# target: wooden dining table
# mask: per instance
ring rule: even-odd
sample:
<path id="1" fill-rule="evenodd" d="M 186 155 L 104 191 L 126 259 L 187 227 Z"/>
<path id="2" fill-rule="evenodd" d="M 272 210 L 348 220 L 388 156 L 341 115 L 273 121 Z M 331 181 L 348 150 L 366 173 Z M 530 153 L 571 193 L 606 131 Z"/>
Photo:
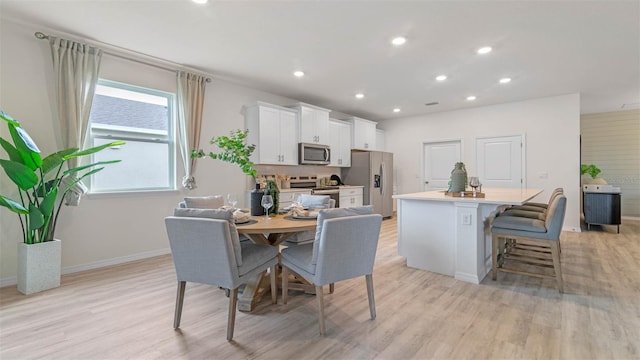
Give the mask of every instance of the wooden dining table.
<path id="1" fill-rule="evenodd" d="M 316 230 L 317 219 L 296 219 L 289 215 L 270 215 L 269 220 L 264 216 L 252 216 L 250 221 L 245 224 L 236 224 L 237 230 L 239 234 L 243 234 L 250 238 L 255 244 L 263 244 L 273 246 L 278 246 L 296 233 Z M 239 296 L 237 306 L 240 311 L 252 311 L 265 292 L 270 289 L 270 285 L 266 270 L 247 283 L 241 295 Z"/>

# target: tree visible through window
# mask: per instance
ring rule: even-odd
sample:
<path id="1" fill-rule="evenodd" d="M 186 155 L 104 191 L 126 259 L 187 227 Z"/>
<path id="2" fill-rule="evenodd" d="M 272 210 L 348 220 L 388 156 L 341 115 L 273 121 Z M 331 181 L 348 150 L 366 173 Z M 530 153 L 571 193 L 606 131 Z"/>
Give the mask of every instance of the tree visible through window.
<path id="1" fill-rule="evenodd" d="M 116 140 L 126 140 L 126 145 L 95 154 L 93 161 L 120 159 L 121 162 L 107 167 L 93 176 L 90 183 L 90 191 L 94 193 L 175 189 L 175 150 L 173 130 L 173 94 L 100 79 L 96 89 L 90 117 L 90 139 L 93 147 Z"/>

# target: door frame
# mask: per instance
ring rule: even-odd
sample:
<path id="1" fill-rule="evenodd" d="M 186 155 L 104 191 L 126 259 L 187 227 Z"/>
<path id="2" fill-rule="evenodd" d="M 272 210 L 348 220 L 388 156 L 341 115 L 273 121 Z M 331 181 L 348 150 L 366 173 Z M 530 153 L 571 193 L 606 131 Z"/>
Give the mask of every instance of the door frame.
<path id="1" fill-rule="evenodd" d="M 521 139 L 521 178 L 522 180 L 521 185 L 521 189 L 527 188 L 526 155 L 526 133 L 519 134 L 508 135 L 490 136 L 485 136 L 475 137 L 474 140 L 475 145 L 474 149 L 475 157 L 475 163 L 474 165 L 477 170 L 479 162 L 477 149 L 478 140 L 485 139 L 493 139 L 500 138 L 515 137 L 519 136 Z"/>
<path id="2" fill-rule="evenodd" d="M 459 142 L 460 144 L 460 161 L 463 161 L 464 149 L 464 138 L 447 138 L 445 139 L 433 139 L 423 140 L 421 144 L 420 155 L 421 164 L 420 165 L 421 172 L 420 173 L 420 191 L 426 191 L 425 176 L 425 147 L 428 145 L 438 144 L 442 143 Z"/>

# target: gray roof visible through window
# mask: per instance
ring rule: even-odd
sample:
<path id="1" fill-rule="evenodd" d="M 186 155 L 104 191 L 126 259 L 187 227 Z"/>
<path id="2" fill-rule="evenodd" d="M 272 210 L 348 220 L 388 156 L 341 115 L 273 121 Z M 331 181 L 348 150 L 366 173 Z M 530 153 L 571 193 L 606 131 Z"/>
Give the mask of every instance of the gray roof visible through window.
<path id="1" fill-rule="evenodd" d="M 96 94 L 94 98 L 91 113 L 91 122 L 101 124 L 134 127 L 157 130 L 168 130 L 168 108 L 164 106 L 102 95 Z"/>

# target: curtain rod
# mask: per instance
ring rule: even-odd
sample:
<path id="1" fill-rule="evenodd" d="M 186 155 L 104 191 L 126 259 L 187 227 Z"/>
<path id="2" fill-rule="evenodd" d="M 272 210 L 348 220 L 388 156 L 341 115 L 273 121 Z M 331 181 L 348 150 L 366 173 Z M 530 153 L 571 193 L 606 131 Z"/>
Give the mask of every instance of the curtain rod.
<path id="1" fill-rule="evenodd" d="M 126 60 L 142 64 L 154 67 L 163 70 L 172 72 L 176 72 L 176 69 L 163 66 L 144 61 L 112 52 L 103 50 L 103 52 L 109 55 L 120 58 Z M 49 39 L 49 35 L 47 35 L 41 32 L 35 32 L 34 36 L 38 39 L 42 40 Z M 172 63 L 178 67 L 186 68 L 185 67 L 176 63 Z M 206 82 L 210 82 L 213 80 L 207 76 Z M 111 45 L 106 44 L 110 47 Z M 167 60 L 162 60 L 165 61 Z"/>

